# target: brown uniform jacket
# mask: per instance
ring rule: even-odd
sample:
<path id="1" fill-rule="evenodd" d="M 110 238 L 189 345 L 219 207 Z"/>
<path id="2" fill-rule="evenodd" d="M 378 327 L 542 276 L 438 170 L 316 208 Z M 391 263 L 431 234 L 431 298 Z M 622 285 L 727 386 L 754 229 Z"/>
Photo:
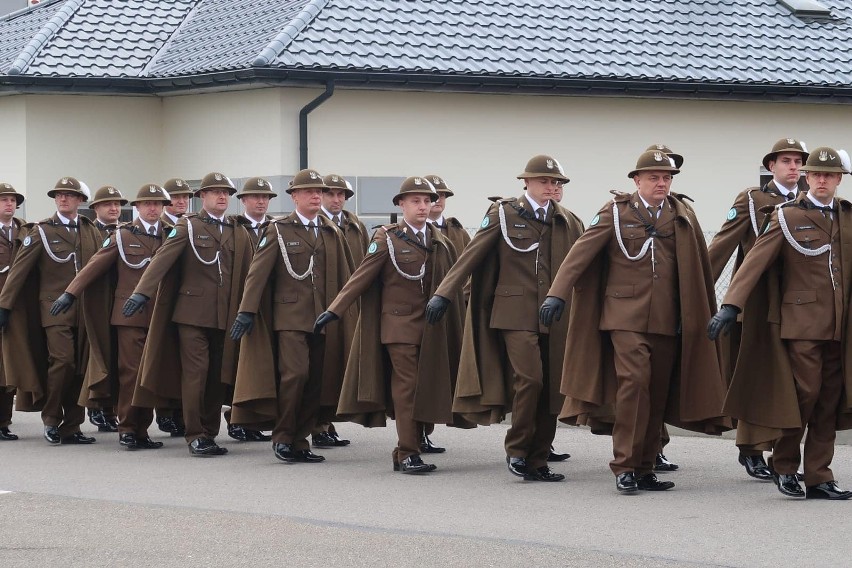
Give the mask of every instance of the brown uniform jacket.
<path id="1" fill-rule="evenodd" d="M 46 380 L 47 364 L 46 342 L 42 328 L 54 325 L 81 327 L 80 311 L 82 302 L 76 303 L 67 313 L 53 317 L 48 313 L 54 301 L 61 295 L 76 273 L 75 265 L 80 269 L 101 246 L 100 234 L 89 219 L 81 215 L 77 216 L 78 229 L 70 233 L 55 214 L 51 218 L 35 223 L 24 225 L 16 237 L 22 244 L 15 257 L 0 295 L 0 307 L 11 310 L 9 325 L 3 340 L 4 368 L 8 380 L 17 386 L 16 409 L 24 411 L 39 410 Z M 85 333 L 81 328 L 78 341 L 80 373 L 84 372 L 87 358 Z M 71 258 L 66 262 L 56 262 L 50 254 L 61 260 Z M 43 231 L 46 241 L 42 239 L 39 227 Z"/>
<path id="2" fill-rule="evenodd" d="M 570 424 L 589 424 L 595 433 L 611 433 L 617 385 L 608 331 L 619 330 L 679 336 L 679 364 L 674 367 L 665 419 L 670 424 L 697 431 L 715 434 L 731 428 L 730 421 L 720 415 L 725 390 L 716 344 L 706 340 L 705 326 L 715 308 L 715 295 L 705 241 L 697 217 L 681 195 L 668 196 L 657 222 L 653 223 L 637 194 L 616 193 L 615 197 L 602 208 L 563 262 L 548 294 L 566 300 L 573 296 L 562 381 L 565 404 L 559 419 Z M 620 236 L 628 255 L 637 257 L 650 233 L 654 235 L 654 259 L 657 265 L 652 269 L 651 249 L 635 261 L 627 259 L 618 242 L 613 207 L 618 211 Z"/>
<path id="3" fill-rule="evenodd" d="M 340 228 L 344 235 L 352 257 L 355 268 L 362 262 L 366 254 L 370 240 L 368 232 L 365 226 L 355 214 L 346 210 L 341 211 L 342 219 L 342 223 Z M 327 216 L 323 210 L 322 214 Z"/>
<path id="4" fill-rule="evenodd" d="M 226 217 L 221 232 L 218 223 L 203 210 L 200 214 L 184 216 L 172 230 L 144 273 L 134 291 L 151 298 L 152 313 L 148 339 L 144 348 L 133 405 L 145 407 L 176 407 L 176 401 L 180 399 L 180 353 L 175 323 L 226 331 L 235 318 L 252 254 L 252 249 L 248 233 L 238 225 L 233 217 Z M 226 337 L 222 363 L 222 383 L 233 384 L 238 354 L 237 344 Z"/>
<path id="5" fill-rule="evenodd" d="M 236 222 L 246 230 L 251 241 L 252 249 L 256 251 L 259 242 L 263 236 L 269 223 L 273 220 L 272 216 L 266 214 L 264 222 L 259 225 L 256 233 L 252 226 L 253 222 L 254 221 L 243 215 L 236 215 L 235 218 Z"/>
<path id="6" fill-rule="evenodd" d="M 10 268 L 14 258 L 21 245 L 21 239 L 18 238 L 25 223 L 22 219 L 17 218 L 13 218 L 12 223 L 12 234 L 7 236 L 0 235 L 0 291 L 5 284 L 8 274 Z M 2 352 L 0 352 L 0 391 L 7 385 L 6 378 L 2 362 Z"/>
<path id="7" fill-rule="evenodd" d="M 421 247 L 407 225 L 402 223 L 382 227 L 375 232 L 366 257 L 328 309 L 338 315 L 344 313 L 357 299 L 361 298 L 361 310 L 347 364 L 338 410 L 338 418 L 369 426 L 385 426 L 385 416 L 394 417 L 390 386 L 391 366 L 381 345 L 392 343 L 406 343 L 420 346 L 417 383 L 414 401 L 414 418 L 419 421 L 433 423 L 452 423 L 452 380 L 457 371 L 461 336 L 460 294 L 456 294 L 444 322 L 428 327 L 425 320 L 425 306 L 436 287 L 455 261 L 455 249 L 443 235 L 427 227 L 426 248 Z M 413 277 L 419 274 L 423 266 L 423 278 L 404 277 L 400 272 Z M 393 249 L 392 257 L 388 242 Z"/>
<path id="8" fill-rule="evenodd" d="M 353 269 L 349 251 L 341 232 L 325 216 L 318 216 L 319 227 L 316 238 L 302 224 L 295 212 L 288 217 L 272 222 L 261 239 L 249 271 L 239 311 L 257 314 L 255 330 L 242 338 L 235 386 L 232 422 L 259 429 L 270 429 L 277 413 L 277 364 L 275 331 L 299 331 L 310 334 L 317 318 L 331 302 L 349 278 Z M 352 309 L 342 314 L 341 320 L 328 325 L 324 331 L 326 358 L 322 369 L 311 369 L 313 380 L 321 381 L 321 413 L 330 419 L 336 411 L 346 360 L 358 313 Z M 286 250 L 292 271 L 298 275 L 306 274 L 312 258 L 314 263 L 312 274 L 299 281 L 291 275 L 283 258 L 282 246 Z M 263 311 L 262 306 L 271 305 L 271 311 Z"/>
<path id="9" fill-rule="evenodd" d="M 548 353 L 550 385 L 550 412 L 557 415 L 562 404 L 558 378 L 561 374 L 565 339 L 570 311 L 568 306 L 564 317 L 550 328 L 539 326 L 538 311 L 550 286 L 552 275 L 583 231 L 583 224 L 574 214 L 551 200 L 544 224 L 534 219 L 534 212 L 525 197 L 503 199 L 491 205 L 478 231 L 453 268 L 437 289 L 436 294 L 449 298 L 451 294 L 458 292 L 470 276 L 470 296 L 465 317 L 463 346 L 455 394 L 453 410 L 474 423 L 486 425 L 501 421 L 511 406 L 512 371 L 501 345 L 498 329 L 521 330 L 548 334 Z M 525 249 L 538 242 L 538 249 L 528 252 L 519 252 L 509 247 L 507 240 L 516 248 Z M 499 212 L 502 208 L 506 221 L 506 235 L 502 231 Z"/>

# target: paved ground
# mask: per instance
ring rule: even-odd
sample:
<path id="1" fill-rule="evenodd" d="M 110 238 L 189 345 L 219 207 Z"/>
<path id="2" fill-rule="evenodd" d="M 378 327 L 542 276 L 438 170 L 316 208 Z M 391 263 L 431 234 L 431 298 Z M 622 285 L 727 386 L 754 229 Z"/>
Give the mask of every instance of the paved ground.
<path id="1" fill-rule="evenodd" d="M 506 471 L 502 449 L 503 425 L 463 432 L 439 427 L 433 438 L 450 450 L 432 460 L 441 468 L 430 476 L 412 477 L 390 471 L 393 429 L 368 430 L 344 423 L 339 430 L 353 441 L 349 448 L 325 450 L 326 463 L 287 465 L 276 461 L 268 443 L 241 443 L 220 439 L 231 453 L 221 458 L 191 459 L 182 441 L 155 434 L 168 445 L 161 450 L 131 453 L 119 449 L 116 435 L 101 435 L 91 447 L 49 446 L 43 441 L 37 415 L 16 414 L 13 429 L 23 437 L 19 442 L 0 442 L 0 491 L 0 530 L 0 566 L 230 566 L 384 566 L 394 564 L 421 566 L 614 566 L 637 567 L 712 566 L 850 566 L 852 501 L 831 503 L 787 500 L 769 484 L 750 480 L 736 462 L 734 446 L 727 440 L 698 437 L 675 437 L 667 452 L 683 469 L 665 477 L 678 483 L 674 490 L 660 494 L 617 495 L 607 465 L 611 441 L 572 427 L 557 430 L 557 449 L 569 451 L 573 458 L 553 468 L 569 477 L 565 482 L 553 484 L 523 482 Z M 835 471 L 842 485 L 852 486 L 852 447 L 840 446 L 835 459 Z"/>

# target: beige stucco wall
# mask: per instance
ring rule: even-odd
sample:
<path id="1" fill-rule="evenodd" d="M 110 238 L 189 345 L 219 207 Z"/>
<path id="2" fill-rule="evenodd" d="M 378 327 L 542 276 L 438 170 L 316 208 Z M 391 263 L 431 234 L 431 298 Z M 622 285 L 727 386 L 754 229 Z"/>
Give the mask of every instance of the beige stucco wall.
<path id="1" fill-rule="evenodd" d="M 777 138 L 790 136 L 801 137 L 812 147 L 823 144 L 851 148 L 852 106 L 643 99 L 340 91 L 310 115 L 310 165 L 320 171 L 365 176 L 443 175 L 456 193 L 448 209 L 468 226 L 477 226 L 491 194 L 518 194 L 521 186 L 515 178 L 531 155 L 547 152 L 561 161 L 571 179 L 562 202 L 587 221 L 608 198 L 610 189 L 630 190 L 632 182 L 625 178 L 640 151 L 653 142 L 665 142 L 687 158 L 683 173 L 676 178 L 673 189 L 693 196 L 705 231 L 719 227 L 737 191 L 757 182 L 760 159 Z M 61 175 L 77 175 L 93 188 L 108 182 L 132 194 L 140 184 L 178 176 L 195 179 L 215 169 L 237 178 L 258 175 L 292 175 L 298 166 L 298 110 L 322 90 L 316 89 L 269 88 L 247 91 L 162 97 L 20 96 L 0 98 L 0 117 L 4 130 L 14 134 L 0 139 L 0 179 L 7 179 L 28 192 L 28 216 L 33 219 L 48 214 L 53 204 L 42 194 Z"/>

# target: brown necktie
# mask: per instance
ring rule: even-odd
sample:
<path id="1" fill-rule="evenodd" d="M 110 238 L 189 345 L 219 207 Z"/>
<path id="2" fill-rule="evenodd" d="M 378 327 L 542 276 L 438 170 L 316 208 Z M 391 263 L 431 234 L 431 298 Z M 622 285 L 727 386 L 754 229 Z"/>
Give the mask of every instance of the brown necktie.
<path id="1" fill-rule="evenodd" d="M 338 227 L 342 227 L 342 223 L 341 214 L 338 214 L 334 216 L 334 221 L 337 225 Z"/>
<path id="2" fill-rule="evenodd" d="M 546 213 L 545 212 L 544 208 L 540 207 L 536 209 L 536 215 L 538 220 L 542 222 L 544 222 Z"/>
<path id="3" fill-rule="evenodd" d="M 152 224 L 148 229 L 148 234 L 152 236 L 156 236 L 156 230 L 154 226 Z"/>
<path id="4" fill-rule="evenodd" d="M 421 246 L 425 247 L 425 236 L 423 232 L 419 230 L 416 234 L 418 240 Z"/>
<path id="5" fill-rule="evenodd" d="M 662 206 L 650 206 L 650 204 L 647 208 L 651 216 L 651 218 L 652 222 L 657 220 L 659 211 L 660 211 L 661 207 Z"/>

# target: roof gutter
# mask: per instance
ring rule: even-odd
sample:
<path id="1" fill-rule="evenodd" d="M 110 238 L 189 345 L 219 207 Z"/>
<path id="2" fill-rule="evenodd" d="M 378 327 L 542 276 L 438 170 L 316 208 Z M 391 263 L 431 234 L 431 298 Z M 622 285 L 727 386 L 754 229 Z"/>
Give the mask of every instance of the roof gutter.
<path id="1" fill-rule="evenodd" d="M 308 144 L 308 114 L 320 106 L 334 94 L 335 85 L 334 80 L 327 81 L 325 91 L 302 108 L 299 113 L 299 170 L 308 168 L 309 149 Z"/>

